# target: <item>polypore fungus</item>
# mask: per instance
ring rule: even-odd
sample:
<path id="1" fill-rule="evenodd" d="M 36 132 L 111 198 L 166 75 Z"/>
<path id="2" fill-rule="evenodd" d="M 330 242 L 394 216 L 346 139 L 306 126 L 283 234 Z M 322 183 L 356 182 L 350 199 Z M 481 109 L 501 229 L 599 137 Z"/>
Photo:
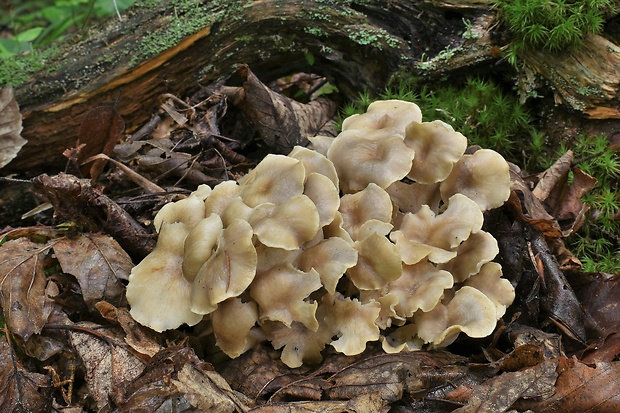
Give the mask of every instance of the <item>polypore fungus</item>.
<path id="1" fill-rule="evenodd" d="M 482 229 L 483 211 L 503 205 L 509 194 L 508 164 L 498 153 L 484 149 L 465 156 L 466 138 L 441 121 L 422 122 L 421 112 L 414 103 L 392 100 L 373 102 L 365 114 L 352 116 L 343 122 L 343 130 L 336 138 L 312 137 L 315 150 L 295 146 L 289 155 L 267 155 L 256 167 L 237 181 L 226 181 L 212 188 L 203 185 L 183 200 L 165 205 L 153 220 L 159 236 L 155 250 L 132 270 L 126 292 L 134 319 L 158 331 L 176 328 L 183 324 L 210 323 L 216 343 L 229 357 L 236 357 L 264 339 L 282 351 L 281 360 L 290 367 L 320 362 L 326 345 L 349 356 L 363 352 L 368 342 L 380 340 L 386 353 L 450 345 L 461 332 L 475 338 L 489 335 L 514 298 L 514 288 L 502 276 L 501 266 L 492 261 L 499 251 L 496 239 Z"/>

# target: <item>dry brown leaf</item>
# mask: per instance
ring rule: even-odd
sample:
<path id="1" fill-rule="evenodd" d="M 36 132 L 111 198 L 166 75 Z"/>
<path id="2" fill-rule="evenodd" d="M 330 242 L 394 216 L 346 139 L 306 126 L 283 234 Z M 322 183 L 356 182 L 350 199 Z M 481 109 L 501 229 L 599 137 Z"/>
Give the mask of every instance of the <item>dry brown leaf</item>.
<path id="1" fill-rule="evenodd" d="M 78 134 L 78 142 L 76 146 L 84 145 L 79 151 L 77 161 L 83 176 L 91 177 L 95 181 L 105 166 L 106 160 L 102 159 L 95 160 L 94 162 L 86 162 L 87 159 L 100 153 L 108 155 L 112 152 L 116 143 L 121 139 L 126 124 L 113 106 L 100 106 L 92 109 L 87 113 L 82 121 Z"/>
<path id="2" fill-rule="evenodd" d="M 52 302 L 46 295 L 46 281 L 44 261 L 54 241 L 43 244 L 34 243 L 24 237 L 16 240 L 9 241 L 0 246 L 0 298 L 0 304 L 3 310 L 3 314 L 10 331 L 26 340 L 31 336 L 40 332 L 44 325 L 52 309 Z"/>
<path id="3" fill-rule="evenodd" d="M 102 228 L 109 234 L 129 253 L 136 257 L 144 257 L 154 249 L 155 240 L 148 236 L 147 231 L 128 213 L 114 201 L 105 195 L 87 179 L 79 179 L 72 175 L 61 173 L 55 176 L 39 175 L 32 180 L 35 194 L 53 205 L 57 220 L 74 222 L 83 228 Z"/>
<path id="4" fill-rule="evenodd" d="M 564 155 L 559 158 L 556 162 L 539 176 L 539 180 L 532 192 L 535 197 L 542 202 L 544 202 L 548 200 L 552 193 L 557 192 L 564 186 L 568 178 L 568 174 L 570 171 L 574 156 L 572 151 L 568 150 Z"/>
<path id="5" fill-rule="evenodd" d="M 176 380 L 171 380 L 177 388 L 192 405 L 202 411 L 207 412 L 219 413 L 242 412 L 249 410 L 245 396 L 231 389 L 229 385 L 219 373 L 200 368 L 200 366 L 190 364 L 186 364 L 178 374 Z"/>
<path id="6" fill-rule="evenodd" d="M 186 363 L 200 363 L 198 359 L 190 348 L 177 346 L 172 346 L 158 352 L 147 364 L 142 374 L 116 389 L 112 394 L 117 405 L 122 412 L 142 412 L 146 413 L 158 411 L 174 411 L 170 408 L 166 408 L 173 404 L 183 411 L 191 407 L 172 383 L 172 378 Z"/>
<path id="7" fill-rule="evenodd" d="M 580 274 L 570 279 L 575 286 L 575 293 L 582 304 L 590 322 L 594 324 L 590 329 L 590 338 L 596 341 L 597 345 L 588 351 L 584 361 L 592 362 L 599 361 L 612 361 L 620 352 L 620 311 L 618 311 L 618 297 L 620 297 L 620 278 L 602 273 L 594 274 Z"/>
<path id="8" fill-rule="evenodd" d="M 569 225 L 563 225 L 564 229 L 564 235 L 567 236 L 579 230 L 585 221 L 586 215 L 589 207 L 581 202 L 580 198 L 586 193 L 595 187 L 597 180 L 595 178 L 577 168 L 573 168 L 573 182 L 562 194 L 553 213 L 557 220 L 561 222 L 565 222 Z"/>
<path id="9" fill-rule="evenodd" d="M 12 89 L 0 89 L 0 169 L 8 164 L 17 154 L 20 150 L 28 141 L 21 137 L 22 125 L 22 118 L 17 101 L 14 96 Z"/>
<path id="10" fill-rule="evenodd" d="M 151 336 L 145 327 L 136 322 L 130 315 L 128 310 L 124 308 L 117 308 L 105 301 L 100 301 L 95 306 L 102 316 L 113 323 L 121 326 L 125 333 L 125 342 L 140 354 L 144 354 L 151 357 L 158 353 L 162 348 Z"/>
<path id="11" fill-rule="evenodd" d="M 251 410 L 251 413 L 340 413 L 344 412 L 359 413 L 366 413 L 362 410 L 355 410 L 348 408 L 350 402 L 346 401 L 301 401 L 297 402 L 277 403 L 259 406 Z"/>
<path id="12" fill-rule="evenodd" d="M 113 393 L 114 398 L 121 411 L 136 412 L 171 411 L 169 406 L 176 406 L 178 411 L 191 411 L 192 406 L 200 411 L 217 412 L 232 412 L 237 411 L 244 412 L 249 410 L 251 402 L 242 394 L 231 389 L 228 384 L 219 374 L 212 370 L 210 364 L 203 362 L 197 357 L 191 348 L 178 346 L 172 346 L 162 350 L 151 359 L 141 375 L 128 382 Z"/>
<path id="13" fill-rule="evenodd" d="M 100 301 L 108 301 L 119 307 L 127 304 L 124 295 L 125 288 L 121 281 L 127 280 L 133 264 L 132 260 L 114 239 L 107 235 L 92 233 L 83 233 L 74 237 L 58 239 L 54 246 L 54 251 L 63 271 L 76 277 L 80 286 L 85 303 L 91 311 L 95 311 L 95 304 Z"/>
<path id="14" fill-rule="evenodd" d="M 532 398 L 547 399 L 553 395 L 554 387 L 557 377 L 556 368 L 559 362 L 554 360 L 544 362 L 536 366 L 521 371 L 505 373 L 489 380 L 475 388 L 467 404 L 461 408 L 457 409 L 453 413 L 501 413 L 507 411 L 519 398 Z"/>
<path id="15" fill-rule="evenodd" d="M 224 378 L 232 385 L 234 389 L 254 399 L 258 400 L 266 395 L 274 392 L 280 389 L 286 389 L 287 385 L 300 378 L 300 374 L 308 369 L 296 369 L 293 371 L 281 362 L 279 353 L 271 348 L 259 345 L 228 363 L 227 368 L 222 371 Z M 322 391 L 319 385 L 316 391 L 320 396 Z"/>
<path id="16" fill-rule="evenodd" d="M 243 80 L 243 87 L 236 90 L 230 89 L 223 89 L 233 91 L 229 96 L 251 122 L 256 129 L 259 137 L 273 150 L 278 153 L 286 154 L 291 151 L 294 146 L 307 144 L 307 137 L 316 135 L 334 115 L 336 110 L 336 104 L 328 99 L 324 98 L 319 98 L 307 104 L 300 103 L 274 92 L 265 85 L 252 73 L 247 65 L 239 65 L 237 72 Z"/>
<path id="17" fill-rule="evenodd" d="M 102 409 L 109 405 L 109 394 L 117 387 L 139 376 L 144 369 L 145 364 L 137 356 L 132 353 L 120 334 L 115 330 L 102 328 L 96 324 L 88 322 L 75 324 L 69 331 L 70 342 L 82 361 L 86 373 L 85 377 L 90 396 L 94 399 L 98 410 Z"/>
<path id="18" fill-rule="evenodd" d="M 553 216 L 548 213 L 538 198 L 536 198 L 521 176 L 516 166 L 511 165 L 510 171 L 511 181 L 511 194 L 507 204 L 519 219 L 532 225 L 540 230 L 545 236 L 552 237 L 562 237 L 562 232 L 559 225 Z"/>
<path id="19" fill-rule="evenodd" d="M 541 297 L 541 308 L 547 312 L 550 319 L 565 333 L 572 338 L 582 343 L 586 343 L 585 316 L 582 307 L 565 275 L 560 269 L 557 261 L 550 251 L 545 238 L 540 234 L 533 234 L 531 241 L 531 248 L 536 262 L 540 264 L 540 270 L 541 279 L 544 280 Z"/>
<path id="20" fill-rule="evenodd" d="M 2 337 L 0 343 L 0 412 L 4 413 L 17 412 L 42 412 L 49 411 L 49 401 L 46 396 L 39 392 L 39 389 L 48 388 L 50 384 L 48 378 L 44 375 L 27 371 L 24 368 L 21 361 L 16 358 L 17 356 L 4 337 Z"/>
<path id="21" fill-rule="evenodd" d="M 618 390 L 620 386 L 620 362 L 604 363 L 598 363 L 593 367 L 588 366 L 574 359 L 561 358 L 557 370 L 560 374 L 555 384 L 555 391 L 552 397 L 541 400 L 521 400 L 513 406 L 520 411 L 530 409 L 539 412 L 551 413 L 555 412 L 560 413 L 607 413 L 620 411 L 620 394 Z"/>

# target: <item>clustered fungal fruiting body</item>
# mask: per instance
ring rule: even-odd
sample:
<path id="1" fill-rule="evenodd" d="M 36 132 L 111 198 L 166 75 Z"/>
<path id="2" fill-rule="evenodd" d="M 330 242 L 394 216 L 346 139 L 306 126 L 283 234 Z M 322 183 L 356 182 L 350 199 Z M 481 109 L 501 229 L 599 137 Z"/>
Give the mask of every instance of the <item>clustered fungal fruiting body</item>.
<path id="1" fill-rule="evenodd" d="M 211 188 L 202 185 L 186 199 L 164 206 L 153 221 L 160 235 L 155 250 L 131 271 L 127 293 L 133 318 L 158 332 L 209 319 L 218 346 L 230 357 L 237 357 L 257 343 L 268 339 L 276 349 L 283 348 L 282 359 L 290 368 L 320 361 L 326 344 L 347 355 L 361 354 L 368 342 L 380 340 L 386 352 L 421 349 L 425 342 L 435 347 L 450 345 L 461 332 L 475 338 L 489 335 L 515 297 L 511 282 L 501 278 L 501 266 L 492 261 L 498 252 L 497 240 L 482 229 L 483 211 L 501 206 L 509 197 L 509 166 L 499 153 L 484 149 L 465 155 L 467 139 L 442 121 L 422 122 L 421 111 L 416 104 L 392 99 L 372 103 L 365 114 L 349 116 L 337 138 L 317 137 L 311 139 L 315 150 L 296 146 L 289 155 L 269 155 L 238 182 L 228 181 Z"/>

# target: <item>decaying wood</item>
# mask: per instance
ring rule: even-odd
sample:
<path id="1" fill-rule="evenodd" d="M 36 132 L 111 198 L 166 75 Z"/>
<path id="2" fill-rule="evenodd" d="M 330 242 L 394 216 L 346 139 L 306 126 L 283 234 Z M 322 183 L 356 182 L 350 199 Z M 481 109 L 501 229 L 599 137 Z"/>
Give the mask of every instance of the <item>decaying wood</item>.
<path id="1" fill-rule="evenodd" d="M 94 107 L 118 102 L 118 110 L 127 125 L 127 133 L 136 130 L 153 116 L 160 104 L 159 96 L 166 93 L 182 97 L 195 90 L 229 76 L 240 63 L 249 65 L 260 80 L 266 83 L 292 73 L 306 71 L 326 76 L 348 98 L 364 90 L 379 92 L 394 74 L 405 73 L 420 77 L 435 77 L 492 70 L 494 64 L 501 60 L 500 52 L 511 38 L 497 34 L 505 30 L 497 20 L 497 11 L 490 0 L 419 1 L 387 0 L 343 1 L 307 0 L 291 2 L 242 0 L 226 2 L 201 0 L 190 6 L 169 2 L 132 8 L 121 23 L 111 19 L 109 25 L 70 45 L 45 67 L 59 67 L 51 74 L 44 70 L 15 90 L 24 118 L 24 137 L 30 141 L 4 170 L 9 172 L 62 167 L 66 161 L 61 154 L 67 148 L 75 145 L 81 119 Z M 583 48 L 554 55 L 545 50 L 532 50 L 524 53 L 521 86 L 525 95 L 544 84 L 550 86 L 558 102 L 593 119 L 620 119 L 619 81 L 620 77 L 620 49 L 612 35 L 587 37 Z"/>
<path id="2" fill-rule="evenodd" d="M 381 91 L 392 74 L 401 71 L 430 75 L 440 66 L 452 70 L 492 61 L 491 49 L 483 43 L 489 41 L 488 30 L 494 15 L 487 0 L 452 2 L 386 0 L 356 1 L 305 1 L 291 2 L 261 1 L 200 1 L 191 8 L 179 6 L 174 2 L 134 9 L 122 23 L 117 21 L 77 44 L 70 45 L 57 61 L 47 63 L 60 68 L 51 74 L 41 73 L 15 90 L 24 118 L 24 137 L 30 141 L 5 170 L 31 170 L 43 167 L 62 167 L 66 161 L 61 154 L 67 148 L 75 145 L 81 120 L 92 107 L 118 102 L 118 110 L 131 132 L 149 120 L 160 104 L 159 97 L 163 92 L 181 96 L 231 74 L 238 63 L 248 64 L 260 80 L 266 83 L 288 74 L 304 71 L 327 76 L 344 95 L 353 96 L 365 88 L 371 91 Z M 456 63 L 436 65 L 431 58 L 446 49 L 451 50 Z M 466 29 L 465 20 L 479 33 L 478 39 L 460 36 Z M 193 28 L 185 38 L 175 39 L 176 33 L 189 27 Z M 170 46 L 160 47 L 166 42 L 171 42 Z"/>
<path id="3" fill-rule="evenodd" d="M 601 36 L 595 35 L 589 35 L 584 40 L 583 46 L 564 54 L 554 54 L 542 49 L 533 49 L 525 51 L 522 55 L 527 69 L 539 74 L 549 82 L 552 87 L 556 103 L 564 104 L 576 111 L 581 112 L 594 119 L 620 119 L 620 104 L 618 92 L 620 85 L 620 46 Z"/>

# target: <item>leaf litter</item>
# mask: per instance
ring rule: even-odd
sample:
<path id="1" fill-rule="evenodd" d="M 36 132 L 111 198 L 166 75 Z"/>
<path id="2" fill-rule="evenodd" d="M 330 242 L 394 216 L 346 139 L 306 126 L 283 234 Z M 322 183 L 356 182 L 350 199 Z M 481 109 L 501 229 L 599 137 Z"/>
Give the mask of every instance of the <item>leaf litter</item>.
<path id="1" fill-rule="evenodd" d="M 512 195 L 507 206 L 488 213 L 484 228 L 497 238 L 500 250 L 499 260 L 517 292 L 517 298 L 491 337 L 477 340 L 462 338 L 445 351 L 386 354 L 374 343 L 361 355 L 349 357 L 327 351 L 321 365 L 291 369 L 282 364 L 276 351 L 261 345 L 230 361 L 207 339 L 209 323 L 159 334 L 136 323 L 129 314 L 123 290 L 132 265 L 154 247 L 151 232 L 145 229 L 161 206 L 188 193 L 183 185 L 212 184 L 240 176 L 267 152 L 285 152 L 305 135 L 318 133 L 333 115 L 332 103 L 295 104 L 261 84 L 245 65 L 234 76 L 185 100 L 168 95 L 162 97 L 162 110 L 141 130 L 121 143 L 123 121 L 110 105 L 98 108 L 85 117 L 78 147 L 66 154 L 87 179 L 67 174 L 38 176 L 32 183 L 39 196 L 53 205 L 55 221 L 71 225 L 8 229 L 0 242 L 0 301 L 6 326 L 0 341 L 0 413 L 52 411 L 149 412 L 205 411 L 220 412 L 502 412 L 507 411 L 620 412 L 618 389 L 620 378 L 620 321 L 616 312 L 618 277 L 602 274 L 582 274 L 579 261 L 565 248 L 562 239 L 582 226 L 587 209 L 580 199 L 596 182 L 573 166 L 570 152 L 544 173 L 532 176 L 512 165 Z M 117 187 L 125 192 L 121 196 L 109 193 Z M 106 171 L 98 166 L 111 159 Z"/>

